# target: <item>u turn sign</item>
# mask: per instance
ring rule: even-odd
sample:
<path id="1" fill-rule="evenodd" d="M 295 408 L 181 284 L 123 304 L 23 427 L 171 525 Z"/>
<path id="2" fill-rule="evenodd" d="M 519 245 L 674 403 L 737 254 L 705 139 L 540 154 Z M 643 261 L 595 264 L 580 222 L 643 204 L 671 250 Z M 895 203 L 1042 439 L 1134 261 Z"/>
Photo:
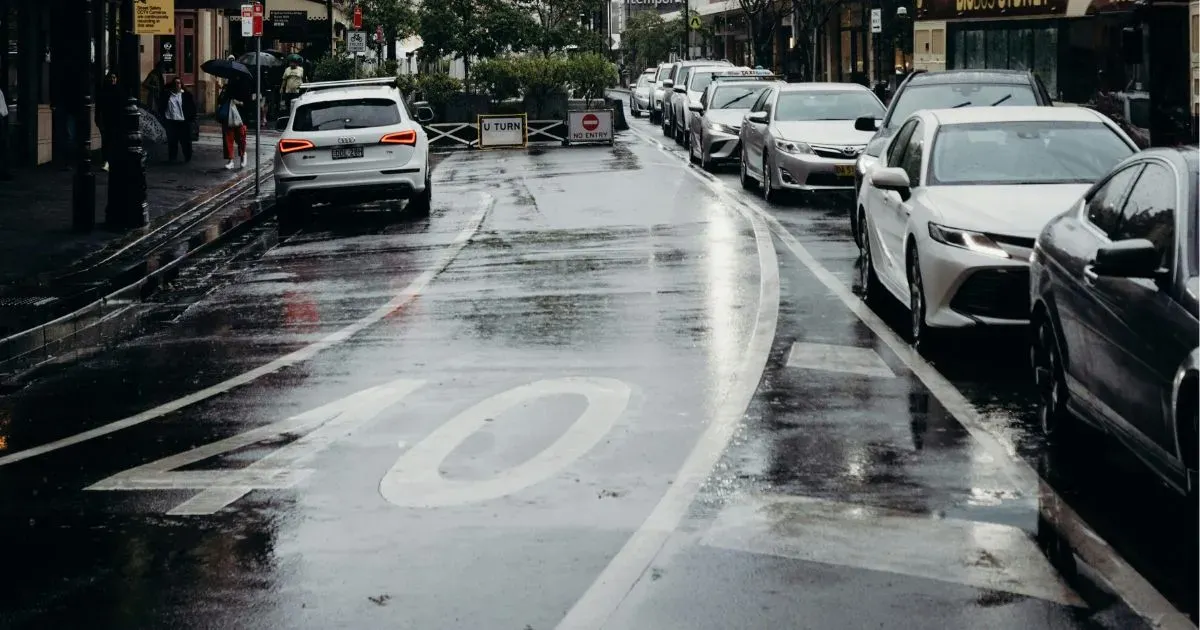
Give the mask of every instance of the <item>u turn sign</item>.
<path id="1" fill-rule="evenodd" d="M 482 115 L 478 117 L 478 128 L 479 148 L 525 147 L 528 139 L 527 117 L 524 113 L 520 115 Z"/>

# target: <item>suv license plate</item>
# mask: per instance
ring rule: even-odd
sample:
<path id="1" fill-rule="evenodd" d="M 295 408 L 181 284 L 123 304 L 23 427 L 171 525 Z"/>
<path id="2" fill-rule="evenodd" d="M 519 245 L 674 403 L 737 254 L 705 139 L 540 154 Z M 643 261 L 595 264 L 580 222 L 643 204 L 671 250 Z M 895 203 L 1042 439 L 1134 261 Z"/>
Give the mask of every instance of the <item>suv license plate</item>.
<path id="1" fill-rule="evenodd" d="M 332 148 L 332 159 L 335 160 L 359 158 L 364 157 L 364 148 L 361 146 L 347 146 L 345 147 L 336 147 Z"/>

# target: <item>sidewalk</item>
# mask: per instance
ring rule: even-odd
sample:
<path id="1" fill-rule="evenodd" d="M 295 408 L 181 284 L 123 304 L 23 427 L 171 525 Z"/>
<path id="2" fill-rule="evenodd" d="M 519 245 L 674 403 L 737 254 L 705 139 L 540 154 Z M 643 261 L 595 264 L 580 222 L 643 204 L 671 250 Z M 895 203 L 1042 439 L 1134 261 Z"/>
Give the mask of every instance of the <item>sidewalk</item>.
<path id="1" fill-rule="evenodd" d="M 12 181 L 0 181 L 0 298 L 5 291 L 3 285 L 33 286 L 42 284 L 109 251 L 134 241 L 193 205 L 192 201 L 213 191 L 225 188 L 253 173 L 253 138 L 249 147 L 249 169 L 226 171 L 219 136 L 204 132 L 195 144 L 191 163 L 168 163 L 151 160 L 147 165 L 147 197 L 149 204 L 150 226 L 128 231 L 108 231 L 103 225 L 107 194 L 108 175 L 99 163 L 94 164 L 96 179 L 96 229 L 90 233 L 72 232 L 72 182 L 75 172 L 48 165 L 33 169 L 16 170 Z M 263 154 L 269 157 L 273 143 L 264 138 Z"/>

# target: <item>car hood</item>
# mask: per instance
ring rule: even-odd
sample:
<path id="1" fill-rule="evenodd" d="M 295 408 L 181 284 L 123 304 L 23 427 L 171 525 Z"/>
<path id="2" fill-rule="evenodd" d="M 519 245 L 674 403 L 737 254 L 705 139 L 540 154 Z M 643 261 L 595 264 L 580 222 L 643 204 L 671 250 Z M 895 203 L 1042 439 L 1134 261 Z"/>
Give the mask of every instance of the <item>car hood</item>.
<path id="1" fill-rule="evenodd" d="M 716 109 L 705 111 L 705 117 L 708 121 L 735 127 L 740 127 L 743 121 L 745 115 L 750 109 Z"/>
<path id="2" fill-rule="evenodd" d="M 874 134 L 870 132 L 859 131 L 855 129 L 853 120 L 846 121 L 777 121 L 773 124 L 778 133 L 783 139 L 814 144 L 861 146 L 866 144 Z"/>
<path id="3" fill-rule="evenodd" d="M 925 201 L 935 213 L 934 221 L 955 228 L 1035 239 L 1049 221 L 1069 209 L 1090 188 L 1090 184 L 1032 184 L 1034 185 L 932 186 L 924 190 Z"/>

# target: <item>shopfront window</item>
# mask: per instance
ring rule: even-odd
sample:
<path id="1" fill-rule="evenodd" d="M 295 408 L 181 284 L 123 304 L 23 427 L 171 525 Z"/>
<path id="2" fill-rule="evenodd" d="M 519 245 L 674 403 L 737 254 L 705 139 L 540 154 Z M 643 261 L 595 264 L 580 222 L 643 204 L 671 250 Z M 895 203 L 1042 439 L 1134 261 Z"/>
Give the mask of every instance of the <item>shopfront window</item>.
<path id="1" fill-rule="evenodd" d="M 1058 32 L 1054 26 L 1031 28 L 1025 25 L 992 24 L 974 27 L 969 25 L 959 28 L 952 38 L 954 47 L 950 67 L 957 69 L 999 69 L 1032 70 L 1043 82 L 1052 96 L 1058 95 Z"/>

